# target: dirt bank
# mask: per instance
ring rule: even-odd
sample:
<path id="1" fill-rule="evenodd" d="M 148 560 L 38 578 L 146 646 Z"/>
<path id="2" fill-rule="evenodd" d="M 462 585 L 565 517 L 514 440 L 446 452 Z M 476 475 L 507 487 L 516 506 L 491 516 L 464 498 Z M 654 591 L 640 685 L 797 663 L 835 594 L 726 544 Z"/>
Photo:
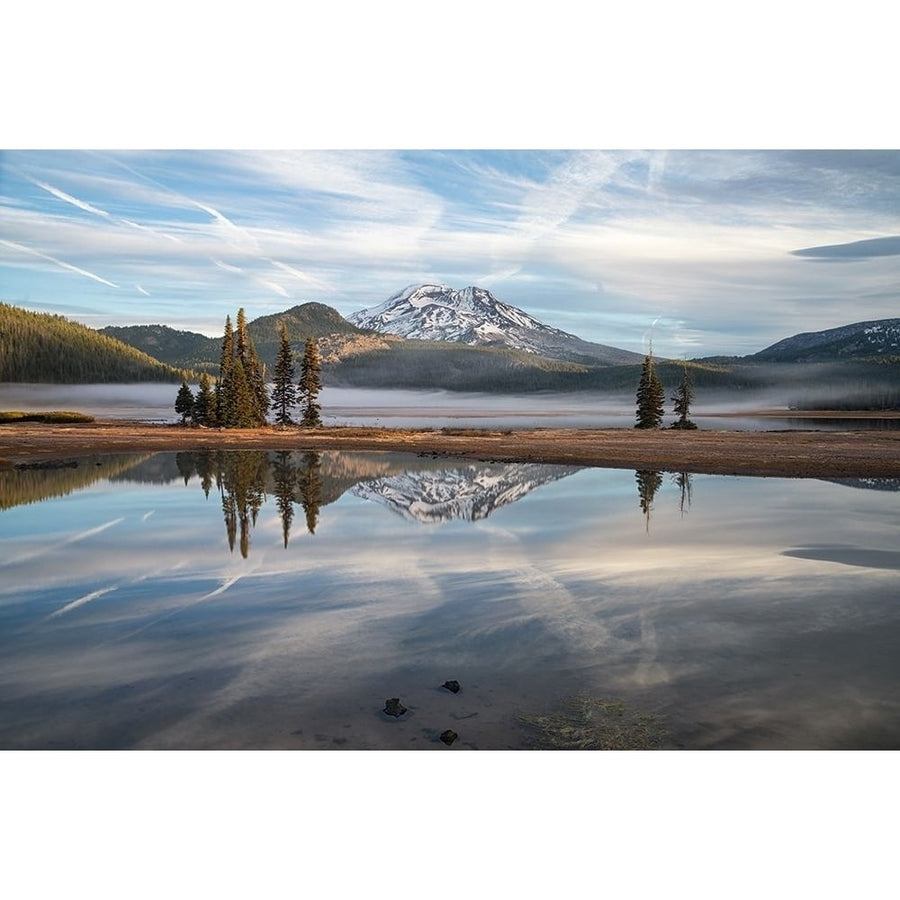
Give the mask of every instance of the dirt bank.
<path id="1" fill-rule="evenodd" d="M 83 454 L 214 449 L 304 449 L 389 450 L 486 460 L 523 461 L 703 473 L 806 477 L 900 477 L 900 432 L 726 431 L 641 431 L 633 429 L 534 429 L 510 431 L 466 429 L 418 430 L 355 428 L 221 430 L 112 421 L 75 425 L 14 424 L 0 426 L 0 458 L 6 466 L 42 459 L 59 459 Z"/>

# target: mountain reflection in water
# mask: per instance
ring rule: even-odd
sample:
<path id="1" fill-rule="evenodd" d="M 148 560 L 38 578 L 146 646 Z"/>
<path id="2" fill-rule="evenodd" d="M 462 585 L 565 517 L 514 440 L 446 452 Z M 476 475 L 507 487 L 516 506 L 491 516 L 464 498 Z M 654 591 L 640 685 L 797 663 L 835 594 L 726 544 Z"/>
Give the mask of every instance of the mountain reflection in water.
<path id="1" fill-rule="evenodd" d="M 840 482 L 475 462 L 386 453 L 212 452 L 84 458 L 3 471 L 0 482 L 0 748 L 427 748 L 449 753 L 468 748 L 572 747 L 807 748 L 900 748 L 900 621 L 896 486 L 881 480 Z M 407 711 L 396 719 L 384 714 L 386 699 L 396 697 Z M 454 694 L 440 687 L 453 679 L 462 687 Z"/>
<path id="2" fill-rule="evenodd" d="M 229 549 L 248 557 L 250 538 L 262 507 L 273 498 L 281 518 L 283 545 L 287 549 L 297 509 L 302 509 L 306 533 L 314 535 L 322 506 L 333 503 L 346 493 L 381 506 L 410 521 L 428 525 L 456 520 L 476 521 L 487 518 L 499 508 L 518 501 L 536 489 L 580 471 L 582 467 L 523 463 L 459 462 L 451 466 L 437 458 L 418 457 L 414 466 L 407 455 L 397 453 L 330 451 L 207 450 L 169 453 L 109 455 L 20 465 L 16 470 L 0 470 L 0 510 L 59 496 L 88 487 L 100 479 L 126 483 L 169 484 L 182 479 L 186 487 L 196 477 L 207 500 L 214 486 L 220 497 Z M 679 492 L 678 504 L 682 516 L 690 509 L 693 499 L 692 473 L 641 469 L 634 472 L 640 509 L 649 534 L 655 499 L 667 473 Z M 852 488 L 900 492 L 900 478 L 845 478 L 822 480 Z"/>

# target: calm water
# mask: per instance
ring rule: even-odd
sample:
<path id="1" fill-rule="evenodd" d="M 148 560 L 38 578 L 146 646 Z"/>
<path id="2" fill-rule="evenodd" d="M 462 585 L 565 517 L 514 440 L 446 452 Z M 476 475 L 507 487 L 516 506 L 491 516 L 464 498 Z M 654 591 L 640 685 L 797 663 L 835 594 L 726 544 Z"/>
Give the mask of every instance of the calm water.
<path id="1" fill-rule="evenodd" d="M 548 747 L 782 748 L 900 748 L 900 482 L 888 480 L 826 482 L 446 461 L 379 453 L 241 452 L 94 457 L 63 468 L 0 471 L 0 748 L 376 748 L 441 750 Z M 408 710 L 398 718 L 382 711 L 392 697 Z M 448 730 L 458 736 L 449 746 L 439 739 Z M 458 680 L 458 694 L 441 686 Z"/>

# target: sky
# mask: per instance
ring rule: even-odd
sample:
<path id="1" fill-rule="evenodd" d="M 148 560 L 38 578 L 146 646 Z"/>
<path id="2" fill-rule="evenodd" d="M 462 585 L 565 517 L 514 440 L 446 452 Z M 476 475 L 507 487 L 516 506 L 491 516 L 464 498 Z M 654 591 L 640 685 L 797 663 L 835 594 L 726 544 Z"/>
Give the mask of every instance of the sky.
<path id="1" fill-rule="evenodd" d="M 180 329 L 220 335 L 225 316 L 243 306 L 250 319 L 314 300 L 348 314 L 380 303 L 412 283 L 437 282 L 459 289 L 475 284 L 546 322 L 589 340 L 642 352 L 652 336 L 654 353 L 677 358 L 754 352 L 788 335 L 900 314 L 900 151 L 483 150 L 101 151 L 55 149 L 4 151 L 0 157 L 0 299 L 28 309 L 57 313 L 92 326 L 162 323 Z"/>

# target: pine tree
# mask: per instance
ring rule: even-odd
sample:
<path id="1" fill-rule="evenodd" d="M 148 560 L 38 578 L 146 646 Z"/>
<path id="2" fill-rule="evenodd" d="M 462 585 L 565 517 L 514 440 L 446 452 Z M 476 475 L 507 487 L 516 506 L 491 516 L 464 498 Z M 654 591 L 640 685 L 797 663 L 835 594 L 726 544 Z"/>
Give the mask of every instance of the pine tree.
<path id="1" fill-rule="evenodd" d="M 188 418 L 192 415 L 194 405 L 194 397 L 192 392 L 187 383 L 183 380 L 175 401 L 175 412 L 181 415 L 181 424 L 186 426 Z"/>
<path id="2" fill-rule="evenodd" d="M 301 370 L 299 382 L 299 390 L 300 400 L 303 410 L 301 425 L 309 427 L 322 426 L 321 408 L 317 401 L 318 395 L 321 390 L 321 362 L 316 341 L 311 337 L 307 337 L 304 354 L 301 363 Z"/>
<path id="3" fill-rule="evenodd" d="M 688 418 L 693 397 L 693 387 L 687 364 L 683 370 L 683 377 L 675 395 L 671 398 L 674 402 L 674 411 L 678 418 L 671 427 L 675 429 L 696 429 L 697 425 Z"/>
<path id="4" fill-rule="evenodd" d="M 636 398 L 637 402 L 636 421 L 635 427 L 645 429 L 659 428 L 662 423 L 665 393 L 661 382 L 657 375 L 651 351 L 644 361 Z"/>
<path id="5" fill-rule="evenodd" d="M 297 387 L 294 383 L 295 369 L 292 350 L 289 343 L 286 325 L 282 320 L 280 324 L 280 346 L 276 360 L 271 408 L 275 411 L 275 420 L 278 425 L 285 426 L 294 424 L 290 411 L 297 403 L 298 398 Z"/>
<path id="6" fill-rule="evenodd" d="M 257 424 L 254 400 L 240 358 L 237 358 L 234 363 L 233 376 L 233 409 L 230 426 L 240 428 L 253 428 Z"/>
<path id="7" fill-rule="evenodd" d="M 207 427 L 213 426 L 215 422 L 215 397 L 208 374 L 204 372 L 200 375 L 198 392 L 194 401 L 192 417 L 195 424 Z"/>
<path id="8" fill-rule="evenodd" d="M 226 317 L 220 360 L 219 377 L 216 387 L 216 416 L 218 424 L 224 427 L 233 427 L 235 418 L 234 399 L 234 376 L 235 354 L 234 335 L 230 315 Z"/>
<path id="9" fill-rule="evenodd" d="M 265 366 L 260 362 L 253 343 L 248 331 L 244 308 L 239 308 L 237 315 L 235 338 L 235 355 L 242 363 L 250 394 L 252 413 L 255 426 L 265 426 L 269 403 L 266 382 Z"/>

